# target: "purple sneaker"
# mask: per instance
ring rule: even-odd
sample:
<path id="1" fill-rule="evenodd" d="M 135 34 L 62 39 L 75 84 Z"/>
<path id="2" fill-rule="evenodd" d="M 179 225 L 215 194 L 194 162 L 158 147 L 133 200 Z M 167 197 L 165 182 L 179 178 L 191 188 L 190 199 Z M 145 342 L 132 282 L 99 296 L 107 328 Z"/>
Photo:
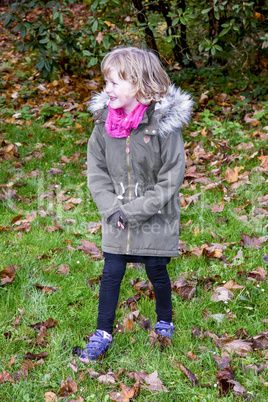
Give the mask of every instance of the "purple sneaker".
<path id="1" fill-rule="evenodd" d="M 83 362 L 88 364 L 91 360 L 96 360 L 102 357 L 106 352 L 109 348 L 111 348 L 113 340 L 112 335 L 111 335 L 105 331 L 99 330 L 97 330 L 93 336 L 89 339 L 89 343 L 87 344 L 85 349 L 82 353 L 79 359 Z"/>
<path id="2" fill-rule="evenodd" d="M 167 337 L 171 339 L 175 330 L 174 326 L 172 322 L 171 323 L 164 321 L 160 320 L 162 321 L 157 322 L 157 324 L 155 324 L 155 330 L 156 334 L 160 334 L 162 338 L 163 337 Z"/>

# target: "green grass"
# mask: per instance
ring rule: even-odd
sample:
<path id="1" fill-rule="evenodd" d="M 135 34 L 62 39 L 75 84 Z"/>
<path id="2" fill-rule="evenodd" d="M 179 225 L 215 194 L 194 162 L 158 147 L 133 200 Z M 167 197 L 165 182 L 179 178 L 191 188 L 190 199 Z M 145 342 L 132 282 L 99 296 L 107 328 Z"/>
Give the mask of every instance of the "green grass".
<path id="1" fill-rule="evenodd" d="M 253 282 L 238 274 L 241 270 L 250 271 L 260 266 L 265 267 L 262 255 L 268 253 L 267 241 L 259 248 L 243 247 L 240 243 L 242 233 L 259 237 L 267 235 L 267 220 L 254 214 L 258 198 L 267 194 L 267 174 L 253 169 L 260 165 L 258 158 L 266 145 L 239 123 L 243 135 L 236 136 L 237 127 L 227 120 L 219 125 L 222 129 L 215 132 L 213 138 L 199 135 L 193 138 L 191 133 L 202 129 L 204 125 L 201 119 L 184 132 L 185 142 L 191 142 L 190 161 L 193 153 L 194 142 L 215 155 L 219 152 L 212 143 L 220 142 L 224 139 L 230 139 L 228 154 L 235 157 L 219 165 L 220 170 L 217 176 L 209 175 L 214 183 L 223 178 L 227 167 L 243 166 L 249 173 L 250 184 L 245 184 L 235 190 L 229 190 L 230 185 L 225 180 L 217 187 L 210 190 L 199 184 L 189 183 L 182 188 L 182 195 L 201 193 L 198 200 L 181 211 L 181 240 L 186 242 L 187 249 L 213 243 L 231 243 L 223 253 L 225 260 L 194 256 L 190 252 L 172 260 L 169 266 L 170 277 L 174 281 L 184 272 L 193 280 L 219 275 L 211 290 L 198 283 L 195 297 L 189 302 L 182 300 L 178 294 L 172 294 L 176 332 L 171 347 L 162 351 L 158 348 L 152 349 L 149 340 L 149 333 L 135 323 L 135 331 L 114 335 L 114 346 L 103 361 L 92 363 L 87 367 L 76 358 L 79 370 L 76 374 L 69 365 L 73 360 L 72 351 L 73 346 L 85 346 L 87 336 L 95 330 L 98 302 L 99 283 L 90 287 L 89 281 L 100 276 L 103 261 L 94 259 L 77 249 L 81 239 L 93 241 L 101 248 L 101 233 L 91 234 L 86 230 L 89 222 L 99 222 L 100 216 L 86 186 L 86 176 L 82 174 L 86 160 L 86 144 L 79 145 L 75 142 L 89 137 L 91 127 L 87 127 L 83 135 L 74 129 L 54 132 L 35 123 L 27 127 L 6 124 L 1 127 L 1 141 L 18 144 L 19 157 L 1 161 L 0 184 L 15 183 L 10 188 L 25 199 L 9 199 L 0 202 L 1 227 L 7 226 L 11 231 L 0 230 L 0 271 L 13 264 L 19 266 L 14 281 L 0 287 L 0 345 L 1 351 L 0 374 L 5 370 L 11 374 L 19 370 L 27 352 L 49 352 L 43 364 L 30 370 L 27 380 L 1 383 L 0 401 L 42 401 L 46 392 L 59 392 L 61 382 L 71 376 L 78 386 L 77 394 L 63 400 L 69 400 L 80 394 L 86 401 L 108 401 L 110 393 L 119 390 L 120 386 L 101 384 L 87 374 L 81 377 L 81 371 L 90 367 L 103 373 L 111 370 L 117 374 L 120 367 L 126 371 L 118 376 L 120 381 L 131 387 L 135 381 L 129 379 L 126 372 L 144 370 L 148 375 L 157 370 L 159 377 L 170 392 L 161 393 L 142 388 L 136 401 L 214 401 L 218 398 L 217 369 L 212 354 L 220 356 L 221 352 L 209 338 L 195 338 L 191 331 L 195 325 L 202 330 L 209 330 L 221 336 L 226 333 L 233 337 L 237 329 L 244 328 L 252 337 L 267 329 L 267 324 L 261 321 L 268 316 L 268 282 Z M 258 364 L 266 362 L 265 351 L 256 350 L 244 358 L 233 356 L 231 365 L 234 369 L 235 380 L 240 382 L 254 399 L 259 401 L 268 399 L 268 391 L 254 372 L 245 373 L 242 366 L 251 363 Z M 210 301 L 215 287 L 231 279 L 244 286 L 245 290 L 235 290 L 233 300 L 227 303 Z M 129 266 L 121 287 L 120 302 L 138 293 L 128 282 L 135 278 L 146 279 L 145 270 Z M 28 343 L 28 339 L 37 339 L 37 331 L 28 326 L 52 318 L 58 321 L 58 326 L 47 330 L 47 345 L 43 346 Z M 43 209 L 52 213 L 45 216 L 37 215 L 28 233 L 13 230 L 17 227 L 10 220 L 19 214 L 26 215 Z M 154 301 L 143 294 L 136 306 L 141 315 L 151 319 L 153 326 L 156 320 Z M 210 385 L 204 388 L 193 387 L 183 373 L 170 364 L 179 361 L 196 375 L 200 383 Z M 203 320 L 202 313 L 205 308 L 212 314 L 234 312 L 237 318 L 229 320 L 225 319 L 220 323 L 211 318 Z M 66 201 L 61 201 L 62 190 L 64 195 L 82 199 L 81 203 L 70 210 L 64 208 Z M 254 141 L 254 150 L 237 152 L 236 147 L 239 143 Z M 35 287 L 36 283 L 59 288 L 55 293 L 44 293 Z M 122 324 L 124 318 L 130 311 L 123 306 L 117 309 L 117 320 Z M 220 213 L 212 213 L 208 205 L 220 204 L 224 200 L 224 210 Z M 51 232 L 46 231 L 44 227 L 53 226 L 55 218 L 64 229 Z M 60 264 L 66 264 L 70 269 L 69 275 L 58 274 L 57 269 Z M 207 129 L 214 131 L 213 117 L 207 114 L 205 118 Z M 197 163 L 197 170 L 202 172 L 202 165 L 209 171 L 215 168 L 208 161 L 205 165 Z M 14 328 L 13 323 L 20 313 L 17 309 L 25 310 L 20 323 Z M 62 165 L 61 156 L 72 158 L 76 151 L 80 154 L 68 163 Z M 54 176 L 48 172 L 52 168 L 61 168 L 65 173 Z M 230 393 L 221 400 L 234 401 L 242 399 Z M 37 197 L 47 191 L 54 192 L 54 196 L 43 198 Z M 188 359 L 187 350 L 197 355 L 197 361 Z M 30 172 L 39 169 L 37 177 L 30 177 Z M 257 150 L 259 154 L 252 159 L 247 157 Z M 247 215 L 247 222 L 238 219 L 240 215 Z M 226 218 L 227 222 L 215 222 L 219 217 Z M 240 249 L 243 257 L 234 260 Z M 12 355 L 16 363 L 8 367 Z M 262 373 L 263 378 L 268 381 L 267 370 Z M 75 219 L 74 223 L 69 224 L 63 219 Z M 33 150 L 37 152 L 32 159 L 28 158 Z M 12 332 L 10 339 L 4 336 L 8 331 Z M 242 207 L 241 213 L 235 212 L 234 208 Z M 71 251 L 66 248 L 69 243 L 75 250 Z M 42 152 L 42 158 L 36 158 Z"/>

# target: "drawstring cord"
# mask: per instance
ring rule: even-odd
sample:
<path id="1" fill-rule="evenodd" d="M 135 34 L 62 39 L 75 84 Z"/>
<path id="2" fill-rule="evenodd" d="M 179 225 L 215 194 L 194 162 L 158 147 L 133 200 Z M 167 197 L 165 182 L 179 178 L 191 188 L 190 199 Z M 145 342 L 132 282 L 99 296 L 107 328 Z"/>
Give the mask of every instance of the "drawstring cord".
<path id="1" fill-rule="evenodd" d="M 136 183 L 135 188 L 135 195 L 137 199 L 138 196 L 138 183 Z"/>
<path id="2" fill-rule="evenodd" d="M 117 196 L 118 199 L 123 199 L 124 198 L 125 190 L 124 186 L 122 182 L 120 182 L 121 187 L 122 191 L 122 194 Z"/>

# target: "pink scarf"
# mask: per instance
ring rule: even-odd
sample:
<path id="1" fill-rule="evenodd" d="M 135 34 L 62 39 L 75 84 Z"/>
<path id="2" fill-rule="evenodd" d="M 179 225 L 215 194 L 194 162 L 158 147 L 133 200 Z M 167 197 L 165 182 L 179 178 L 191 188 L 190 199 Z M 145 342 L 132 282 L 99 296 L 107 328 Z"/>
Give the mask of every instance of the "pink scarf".
<path id="1" fill-rule="evenodd" d="M 122 108 L 113 109 L 108 105 L 109 110 L 105 125 L 107 133 L 110 137 L 119 138 L 124 138 L 130 135 L 132 129 L 136 129 L 142 120 L 145 110 L 150 106 L 139 103 L 135 108 L 130 114 L 126 114 Z"/>

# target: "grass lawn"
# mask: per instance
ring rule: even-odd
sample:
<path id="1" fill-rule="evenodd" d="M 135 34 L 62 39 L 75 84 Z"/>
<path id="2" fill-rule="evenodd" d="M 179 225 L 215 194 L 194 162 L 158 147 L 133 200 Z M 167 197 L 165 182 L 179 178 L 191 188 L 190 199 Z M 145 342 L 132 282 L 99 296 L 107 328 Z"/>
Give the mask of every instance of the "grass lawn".
<path id="1" fill-rule="evenodd" d="M 173 286 L 174 323 L 176 330 L 171 347 L 163 347 L 157 343 L 153 348 L 150 342 L 150 330 L 142 327 L 143 319 L 150 319 L 152 329 L 156 321 L 155 306 L 150 289 L 138 290 L 129 282 L 146 280 L 145 270 L 140 265 L 129 265 L 121 287 L 120 304 L 117 310 L 117 320 L 121 326 L 115 327 L 114 345 L 104 359 L 86 366 L 72 352 L 73 347 L 85 347 L 89 335 L 95 330 L 98 304 L 99 279 L 103 264 L 101 255 L 86 253 L 81 241 L 94 242 L 101 250 L 100 216 L 87 188 L 86 179 L 86 142 L 93 127 L 85 115 L 69 128 L 48 128 L 27 116 L 10 124 L 2 120 L 0 136 L 1 141 L 0 206 L 0 271 L 9 268 L 13 273 L 9 282 L 2 276 L 4 283 L 0 288 L 0 401 L 47 401 L 55 399 L 85 401 L 109 401 L 111 395 L 121 391 L 120 382 L 131 388 L 136 381 L 128 374 L 143 371 L 148 375 L 155 373 L 161 381 L 160 389 L 154 390 L 152 377 L 142 382 L 137 401 L 215 401 L 223 387 L 223 367 L 217 367 L 214 356 L 231 357 L 229 366 L 233 371 L 234 384 L 227 381 L 228 392 L 222 396 L 222 401 L 252 400 L 263 401 L 268 399 L 268 289 L 266 277 L 268 246 L 268 202 L 267 198 L 268 178 L 267 145 L 267 115 L 262 115 L 257 126 L 244 125 L 227 118 L 220 120 L 216 112 L 203 111 L 195 116 L 191 125 L 183 133 L 187 159 L 187 171 L 181 191 L 182 206 L 181 215 L 180 257 L 172 259 L 168 269 Z M 178 367 L 179 362 L 198 378 L 198 387 Z M 216 302 L 215 288 L 220 288 L 219 293 L 226 298 Z M 141 298 L 135 302 L 124 302 L 139 293 Z M 139 309 L 138 319 L 132 320 L 130 314 Z M 35 357 L 28 354 L 43 354 Z"/>

